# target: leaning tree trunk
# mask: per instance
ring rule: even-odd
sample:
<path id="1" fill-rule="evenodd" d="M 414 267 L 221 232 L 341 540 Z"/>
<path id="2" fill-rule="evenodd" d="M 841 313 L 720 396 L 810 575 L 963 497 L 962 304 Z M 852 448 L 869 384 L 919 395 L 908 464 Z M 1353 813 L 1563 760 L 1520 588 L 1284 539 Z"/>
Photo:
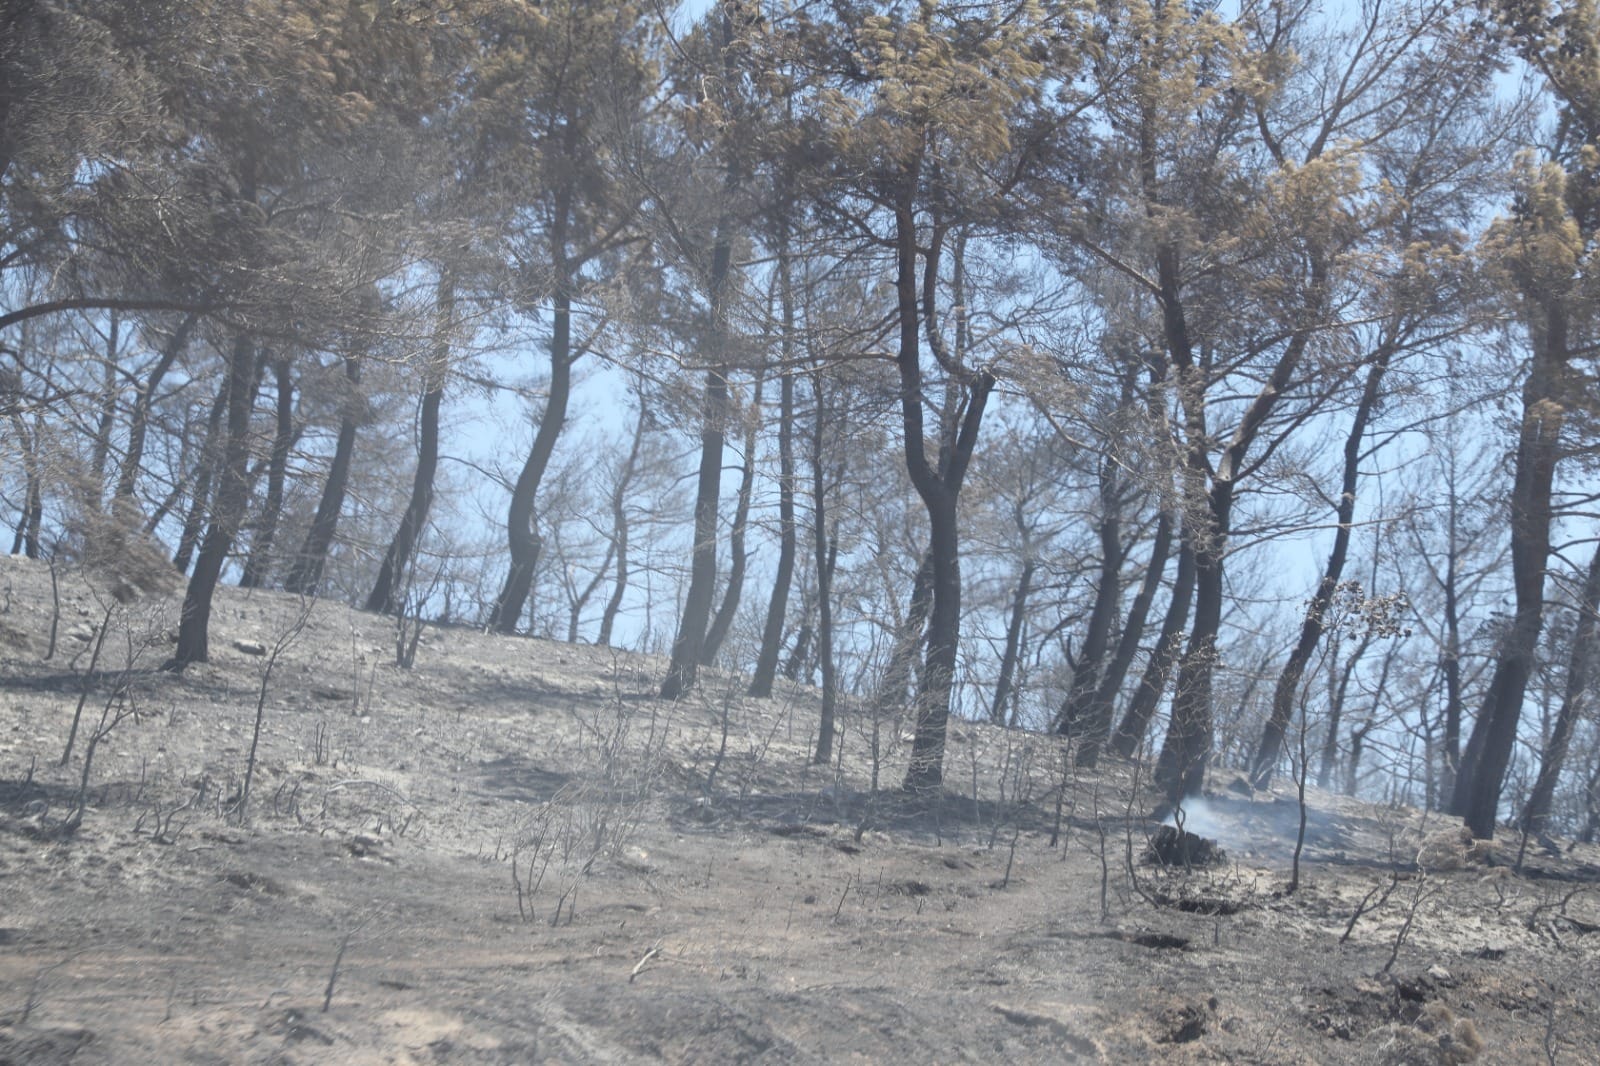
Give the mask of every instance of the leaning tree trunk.
<path id="1" fill-rule="evenodd" d="M 1588 692 L 1596 651 L 1596 615 L 1600 610 L 1600 547 L 1596 548 L 1590 564 L 1577 608 L 1578 616 L 1573 636 L 1563 699 L 1552 731 L 1542 754 L 1539 772 L 1522 814 L 1522 828 L 1530 834 L 1543 834 L 1552 808 L 1555 789 L 1564 765 L 1575 726 L 1583 718 L 1588 702 Z"/>
<path id="2" fill-rule="evenodd" d="M 1075 665 L 1069 690 L 1057 715 L 1056 732 L 1073 737 L 1084 736 L 1097 748 L 1104 738 L 1104 729 L 1096 730 L 1097 723 L 1088 722 L 1088 711 L 1099 685 L 1121 595 L 1120 575 L 1125 553 L 1121 537 L 1120 490 L 1115 461 L 1107 455 L 1102 460 L 1100 483 L 1101 518 L 1098 527 L 1101 556 L 1095 597 L 1081 652 Z"/>
<path id="3" fill-rule="evenodd" d="M 290 358 L 281 352 L 273 364 L 276 389 L 276 412 L 275 431 L 268 467 L 268 485 L 262 513 L 255 527 L 255 533 L 239 584 L 243 588 L 255 588 L 263 585 L 272 562 L 272 552 L 283 505 L 289 453 L 294 436 L 293 413 L 294 398 Z"/>
<path id="4" fill-rule="evenodd" d="M 1141 585 L 1130 607 L 1113 657 L 1105 672 L 1084 717 L 1091 725 L 1081 740 L 1076 760 L 1079 766 L 1089 770 L 1097 766 L 1103 741 L 1111 730 L 1117 697 L 1139 648 L 1153 601 L 1158 590 L 1171 548 L 1175 522 L 1171 511 L 1163 511 L 1159 516 L 1150 555 Z M 1116 736 L 1110 736 L 1110 741 L 1115 744 Z M 1142 738 L 1143 726 L 1138 730 Z"/>
<path id="5" fill-rule="evenodd" d="M 343 359 L 346 387 L 338 436 L 328 475 L 316 513 L 285 582 L 286 591 L 313 597 L 319 591 L 327 555 L 336 530 L 347 488 L 349 472 L 362 404 L 359 393 L 360 361 L 354 354 Z"/>
<path id="6" fill-rule="evenodd" d="M 511 563 L 506 582 L 490 614 L 489 627 L 503 634 L 515 634 L 530 594 L 543 544 L 537 526 L 536 504 L 538 491 L 565 422 L 571 391 L 571 295 L 564 287 L 555 296 L 550 346 L 551 374 L 546 406 L 528 457 L 514 487 L 508 512 L 507 532 Z M 566 279 L 565 263 L 557 262 L 558 277 Z"/>
<path id="7" fill-rule="evenodd" d="M 1121 757 L 1131 759 L 1142 743 L 1161 700 L 1167 690 L 1173 666 L 1177 659 L 1192 604 L 1195 582 L 1194 554 L 1186 528 L 1181 536 L 1177 570 L 1171 595 L 1160 632 L 1127 708 L 1112 738 L 1111 749 Z"/>
<path id="8" fill-rule="evenodd" d="M 701 454 L 698 472 L 690 579 L 668 669 L 659 692 L 663 699 L 675 699 L 694 686 L 705 645 L 716 581 L 716 536 L 728 400 L 727 369 L 722 363 L 727 344 L 726 299 L 732 264 L 732 244 L 727 221 L 721 223 L 714 247 L 709 282 L 710 307 L 709 338 L 716 364 L 707 372 L 704 384 L 701 437 Z"/>
<path id="9" fill-rule="evenodd" d="M 1224 596 L 1223 561 L 1231 509 L 1231 483 L 1223 481 L 1208 495 L 1209 505 L 1201 518 L 1205 524 L 1195 537 L 1194 554 L 1195 579 L 1194 620 L 1179 667 L 1168 732 L 1157 763 L 1155 778 L 1171 804 L 1199 795 L 1213 744 L 1212 690 Z"/>
<path id="10" fill-rule="evenodd" d="M 994 724 L 1003 726 L 1007 723 L 1006 708 L 1012 695 L 1016 670 L 1021 650 L 1023 629 L 1026 621 L 1026 607 L 1037 565 L 1030 546 L 1025 546 L 1024 562 L 1015 586 L 1000 667 L 990 710 L 990 719 Z"/>
<path id="11" fill-rule="evenodd" d="M 1568 344 L 1565 309 L 1553 298 L 1543 306 L 1543 320 L 1534 327 L 1534 358 L 1523 391 L 1523 411 L 1511 500 L 1511 546 L 1515 611 L 1509 632 L 1502 638 L 1489 689 L 1467 744 L 1452 801 L 1452 813 L 1463 816 L 1466 826 L 1480 839 L 1492 839 L 1497 820 L 1502 786 L 1515 743 L 1527 683 L 1531 675 L 1543 619 L 1544 576 L 1550 550 L 1553 481 L 1566 412 L 1560 390 Z"/>
<path id="12" fill-rule="evenodd" d="M 413 551 L 427 523 L 432 501 L 439 454 L 439 413 L 449 365 L 449 339 L 454 320 L 455 295 L 453 278 L 447 269 L 441 269 L 436 297 L 438 338 L 433 355 L 424 372 L 424 387 L 419 416 L 419 454 L 409 501 L 398 529 L 386 552 L 373 588 L 364 605 L 364 610 L 397 615 L 401 606 L 400 597 Z"/>
<path id="13" fill-rule="evenodd" d="M 1363 441 L 1380 396 L 1382 382 L 1392 356 L 1392 347 L 1383 347 L 1372 364 L 1344 446 L 1341 491 L 1336 511 L 1337 525 L 1334 542 L 1319 585 L 1306 610 L 1297 641 L 1276 683 L 1270 715 L 1252 762 L 1251 783 L 1257 789 L 1266 789 L 1271 783 L 1293 713 L 1296 693 L 1316 648 L 1326 630 L 1328 612 L 1341 579 L 1350 544 Z"/>
<path id="14" fill-rule="evenodd" d="M 177 646 L 167 668 L 179 671 L 191 663 L 208 661 L 208 629 L 212 600 L 224 564 L 243 519 L 248 500 L 249 425 L 257 379 L 253 345 L 248 335 L 237 334 L 226 361 L 225 376 L 227 434 L 224 443 L 219 482 L 215 493 L 211 519 L 189 581 L 181 615 Z"/>
<path id="15" fill-rule="evenodd" d="M 753 388 L 753 402 L 743 442 L 744 456 L 733 524 L 730 533 L 730 564 L 729 575 L 722 602 L 709 627 L 701 653 L 700 664 L 707 667 L 714 661 L 732 626 L 740 600 L 747 567 L 746 537 L 754 480 L 754 456 L 759 428 L 763 381 L 762 375 L 758 371 Z"/>
<path id="16" fill-rule="evenodd" d="M 770 697 L 777 671 L 797 549 L 796 525 L 795 521 L 793 436 L 794 394 L 793 375 L 785 371 L 781 382 L 779 424 L 779 554 L 758 656 L 748 695 L 759 698 Z M 786 338 L 792 326 L 793 312 L 785 293 Z"/>

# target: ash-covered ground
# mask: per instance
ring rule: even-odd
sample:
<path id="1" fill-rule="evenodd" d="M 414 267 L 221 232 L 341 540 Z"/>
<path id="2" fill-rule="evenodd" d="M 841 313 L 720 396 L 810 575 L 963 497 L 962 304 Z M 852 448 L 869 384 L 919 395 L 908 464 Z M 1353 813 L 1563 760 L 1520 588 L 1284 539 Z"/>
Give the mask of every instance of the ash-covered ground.
<path id="1" fill-rule="evenodd" d="M 1055 739 L 960 722 L 952 731 L 945 795 L 932 802 L 898 795 L 907 722 L 845 713 L 842 756 L 829 768 L 809 764 L 818 711 L 811 689 L 750 701 L 741 678 L 710 672 L 691 698 L 668 704 L 653 697 L 663 663 L 620 651 L 427 627 L 410 670 L 397 668 L 395 621 L 280 594 L 223 590 L 212 621 L 212 663 L 166 675 L 177 597 L 118 605 L 85 574 L 63 570 L 53 656 L 51 574 L 42 564 L 0 559 L 0 1063 L 1049 1062 L 1590 1063 L 1600 1042 L 1600 848 L 1532 846 L 1515 871 L 1516 840 L 1473 850 L 1450 822 L 1311 791 L 1299 890 L 1287 893 L 1300 808 L 1292 789 L 1246 796 L 1225 772 L 1183 822 L 1226 853 L 1216 865 L 1150 862 L 1154 802 L 1139 767 L 1117 763 L 1087 775 L 1065 767 Z"/>

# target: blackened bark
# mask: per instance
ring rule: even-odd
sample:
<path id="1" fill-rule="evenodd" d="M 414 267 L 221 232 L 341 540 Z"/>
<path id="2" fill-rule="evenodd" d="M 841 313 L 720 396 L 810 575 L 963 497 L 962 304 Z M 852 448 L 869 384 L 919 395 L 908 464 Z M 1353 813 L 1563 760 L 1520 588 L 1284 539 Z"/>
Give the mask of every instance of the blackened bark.
<path id="1" fill-rule="evenodd" d="M 1194 555 L 1186 533 L 1182 537 L 1173 589 L 1158 638 L 1127 708 L 1112 738 L 1111 749 L 1123 758 L 1132 758 L 1142 743 L 1169 682 L 1173 665 L 1177 658 L 1191 606 L 1195 583 Z"/>
<path id="2" fill-rule="evenodd" d="M 432 358 L 425 370 L 418 431 L 418 460 L 409 501 L 396 533 L 386 552 L 373 588 L 364 605 L 365 610 L 393 615 L 398 613 L 401 605 L 399 595 L 404 586 L 412 554 L 429 517 L 439 456 L 439 413 L 449 365 L 450 333 L 454 323 L 455 294 L 453 277 L 447 269 L 441 269 L 436 297 L 438 338 Z"/>
<path id="3" fill-rule="evenodd" d="M 319 592 L 327 554 L 335 534 L 347 489 L 349 471 L 363 403 L 359 394 L 360 376 L 360 359 L 352 354 L 344 358 L 346 392 L 342 406 L 339 432 L 327 479 L 314 517 L 285 582 L 286 591 L 312 597 Z"/>
<path id="4" fill-rule="evenodd" d="M 629 521 L 626 506 L 626 496 L 636 470 L 648 419 L 648 415 L 641 399 L 641 408 L 629 454 L 617 476 L 611 499 L 613 530 L 613 544 L 615 548 L 615 578 L 611 594 L 603 613 L 597 641 L 600 645 L 610 645 L 615 621 L 619 614 L 629 581 Z"/>
<path id="5" fill-rule="evenodd" d="M 737 612 L 747 567 L 746 536 L 754 483 L 755 455 L 760 419 L 763 378 L 758 371 L 754 384 L 754 398 L 743 442 L 744 457 L 733 523 L 730 534 L 730 570 L 722 601 L 709 627 L 701 654 L 700 664 L 709 666 L 714 660 L 726 638 Z"/>
<path id="6" fill-rule="evenodd" d="M 941 787 L 945 740 L 958 651 L 961 595 L 958 508 L 959 493 L 976 443 L 986 405 L 996 379 L 984 368 L 965 376 L 965 408 L 950 426 L 941 427 L 941 454 L 937 469 L 927 460 L 924 427 L 920 327 L 926 323 L 930 345 L 940 355 L 936 301 L 943 234 L 936 228 L 925 254 L 919 250 L 912 199 L 914 180 L 907 184 L 896 208 L 897 308 L 900 334 L 896 360 L 899 373 L 903 442 L 908 473 L 929 515 L 929 555 L 932 560 L 931 608 L 928 617 L 926 656 L 915 703 L 915 733 L 904 785 L 906 791 L 931 791 Z M 964 330 L 962 301 L 957 297 L 958 341 Z M 921 291 L 918 286 L 917 258 L 924 254 Z M 958 254 L 955 270 L 958 279 L 962 270 Z"/>
<path id="7" fill-rule="evenodd" d="M 1559 299 L 1546 300 L 1540 321 L 1533 323 L 1533 361 L 1523 389 L 1523 410 L 1511 500 L 1511 547 L 1515 611 L 1510 629 L 1502 639 L 1487 694 L 1464 752 L 1451 806 L 1478 839 L 1491 839 L 1495 828 L 1504 776 L 1512 755 L 1526 687 L 1533 668 L 1538 638 L 1542 628 L 1545 571 L 1550 551 L 1553 479 L 1560 452 L 1560 437 L 1566 415 L 1561 386 L 1568 353 L 1566 311 Z"/>
<path id="8" fill-rule="evenodd" d="M 1025 556 L 1014 590 L 1002 659 L 990 710 L 991 721 L 997 725 L 1007 725 L 1006 707 L 1012 695 L 1015 675 L 1022 643 L 1021 639 L 1026 617 L 1026 606 L 1037 564 L 1030 551 Z"/>
<path id="9" fill-rule="evenodd" d="M 1170 804 L 1199 795 L 1213 745 L 1212 690 L 1224 596 L 1223 560 L 1232 500 L 1232 482 L 1219 480 L 1214 487 L 1193 547 L 1195 574 L 1194 620 L 1179 667 L 1168 732 L 1155 769 L 1156 782 L 1162 787 Z"/>
<path id="10" fill-rule="evenodd" d="M 1103 666 L 1121 597 L 1120 575 L 1125 553 L 1121 537 L 1121 490 L 1115 461 L 1108 455 L 1101 460 L 1100 481 L 1100 520 L 1098 526 L 1100 557 L 1096 593 L 1080 654 L 1075 664 L 1069 690 L 1057 715 L 1056 732 L 1076 738 L 1081 736 L 1091 743 L 1096 753 L 1109 728 L 1109 722 L 1096 722 L 1088 720 L 1088 712 L 1100 683 Z"/>
<path id="11" fill-rule="evenodd" d="M 701 449 L 694 514 L 694 536 L 689 583 L 668 669 L 659 694 L 663 699 L 675 699 L 694 686 L 705 643 L 716 583 L 716 536 L 728 400 L 728 385 L 725 366 L 717 365 L 707 372 L 703 394 Z M 731 271 L 731 226 L 725 219 L 720 225 L 713 251 L 709 284 L 709 340 L 719 364 L 726 347 L 726 292 Z M 729 176 L 730 188 L 736 176 Z"/>
<path id="12" fill-rule="evenodd" d="M 833 634 L 831 590 L 834 557 L 830 551 L 826 497 L 827 490 L 823 458 L 823 434 L 827 422 L 823 392 L 819 375 L 813 378 L 814 412 L 811 459 L 813 514 L 813 544 L 818 577 L 817 601 L 818 607 L 818 651 L 822 683 L 820 720 L 817 744 L 812 758 L 813 764 L 826 765 L 832 757 L 834 738 L 837 681 L 833 653 Z"/>
<path id="13" fill-rule="evenodd" d="M 536 504 L 538 491 L 565 422 L 571 391 L 571 295 L 564 289 L 555 295 L 550 346 L 551 375 L 545 408 L 532 446 L 513 490 L 507 518 L 507 532 L 511 563 L 506 582 L 493 608 L 487 625 L 502 634 L 515 634 L 530 594 L 543 545 L 537 526 Z M 557 276 L 566 280 L 565 262 L 557 262 Z"/>
<path id="14" fill-rule="evenodd" d="M 1158 518 L 1150 555 L 1140 587 L 1130 607 L 1114 654 L 1089 705 L 1085 717 L 1092 725 L 1082 738 L 1076 759 L 1077 763 L 1087 769 L 1095 767 L 1114 718 L 1116 700 L 1143 638 L 1150 609 L 1160 585 L 1172 544 L 1175 521 L 1171 511 L 1163 511 Z"/>
<path id="15" fill-rule="evenodd" d="M 231 376 L 225 371 L 223 384 L 209 412 L 205 434 L 195 472 L 191 499 L 174 557 L 174 565 L 180 573 L 188 573 L 194 551 L 204 527 L 206 513 L 211 501 L 211 490 L 216 466 L 221 456 L 220 436 L 229 401 Z"/>
<path id="16" fill-rule="evenodd" d="M 808 679 L 811 671 L 808 666 L 815 631 L 812 623 L 807 617 L 802 623 L 798 631 L 789 656 L 784 665 L 783 674 L 788 681 L 799 681 L 803 672 Z"/>
<path id="17" fill-rule="evenodd" d="M 293 413 L 294 397 L 291 360 L 287 354 L 281 352 L 273 363 L 276 397 L 274 438 L 269 458 L 267 491 L 262 512 L 255 526 L 254 535 L 239 584 L 243 589 L 263 586 L 272 563 L 272 555 L 283 504 L 289 451 L 295 437 Z"/>
<path id="18" fill-rule="evenodd" d="M 1327 617 L 1348 556 L 1360 472 L 1359 467 L 1366 432 L 1379 401 L 1382 382 L 1393 353 L 1392 345 L 1380 349 L 1369 369 L 1361 397 L 1344 444 L 1341 492 L 1336 510 L 1337 526 L 1334 542 L 1321 579 L 1305 613 L 1298 639 L 1276 682 L 1271 711 L 1252 762 L 1251 783 L 1258 790 L 1270 786 L 1292 716 L 1297 690 L 1316 648 L 1326 630 Z"/>
<path id="19" fill-rule="evenodd" d="M 240 332 L 230 347 L 225 370 L 227 434 L 224 443 L 220 474 L 210 521 L 190 578 L 182 610 L 177 645 L 173 658 L 166 665 L 169 670 L 180 671 L 191 663 L 208 661 L 208 631 L 212 600 L 224 564 L 243 519 L 248 500 L 248 434 L 257 378 L 253 344 L 248 336 Z"/>
<path id="20" fill-rule="evenodd" d="M 786 370 L 783 375 L 780 390 L 779 437 L 779 555 L 760 648 L 749 691 L 749 696 L 763 698 L 771 696 L 780 656 L 784 626 L 797 549 L 797 539 L 795 518 L 793 438 L 794 394 L 793 375 Z M 783 290 L 786 350 L 793 324 L 792 302 L 785 283 Z"/>
<path id="21" fill-rule="evenodd" d="M 1555 789 L 1565 762 L 1575 725 L 1585 717 L 1596 650 L 1596 615 L 1600 610 L 1600 547 L 1596 548 L 1590 564 L 1577 608 L 1578 616 L 1573 635 L 1563 698 L 1550 736 L 1542 753 L 1539 771 L 1522 814 L 1522 827 L 1530 834 L 1544 833 L 1552 807 Z"/>

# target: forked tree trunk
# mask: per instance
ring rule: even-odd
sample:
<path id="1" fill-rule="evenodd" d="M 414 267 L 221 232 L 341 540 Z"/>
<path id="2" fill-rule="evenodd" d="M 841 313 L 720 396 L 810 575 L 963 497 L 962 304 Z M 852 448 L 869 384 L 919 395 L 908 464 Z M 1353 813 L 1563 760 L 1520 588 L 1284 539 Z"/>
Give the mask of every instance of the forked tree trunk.
<path id="1" fill-rule="evenodd" d="M 716 581 L 716 547 L 721 475 L 729 395 L 726 368 L 720 364 L 727 342 L 726 297 L 732 263 L 731 226 L 725 219 L 720 225 L 713 252 L 710 277 L 709 340 L 718 364 L 707 371 L 703 393 L 700 464 L 698 471 L 690 579 L 667 673 L 660 689 L 662 699 L 675 699 L 694 686 L 705 645 Z M 736 184 L 736 175 L 729 175 L 729 186 Z"/>
<path id="2" fill-rule="evenodd" d="M 132 499 L 142 464 L 142 457 L 147 437 L 150 414 L 156 392 L 167 373 L 183 350 L 199 319 L 198 314 L 189 314 L 183 321 L 165 345 L 155 366 L 145 380 L 138 386 L 129 418 L 128 442 L 119 471 L 114 494 L 117 499 Z"/>

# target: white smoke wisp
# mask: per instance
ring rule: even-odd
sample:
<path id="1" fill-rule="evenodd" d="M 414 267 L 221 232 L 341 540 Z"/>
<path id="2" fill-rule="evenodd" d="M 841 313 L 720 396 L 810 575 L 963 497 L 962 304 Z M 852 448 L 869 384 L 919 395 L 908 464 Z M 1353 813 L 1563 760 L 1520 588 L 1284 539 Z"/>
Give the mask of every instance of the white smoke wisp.
<path id="1" fill-rule="evenodd" d="M 1235 848 L 1245 843 L 1234 825 L 1220 816 L 1218 812 L 1203 798 L 1191 797 L 1182 801 L 1180 807 L 1167 816 L 1166 824 L 1201 837 L 1215 841 L 1225 848 Z"/>

